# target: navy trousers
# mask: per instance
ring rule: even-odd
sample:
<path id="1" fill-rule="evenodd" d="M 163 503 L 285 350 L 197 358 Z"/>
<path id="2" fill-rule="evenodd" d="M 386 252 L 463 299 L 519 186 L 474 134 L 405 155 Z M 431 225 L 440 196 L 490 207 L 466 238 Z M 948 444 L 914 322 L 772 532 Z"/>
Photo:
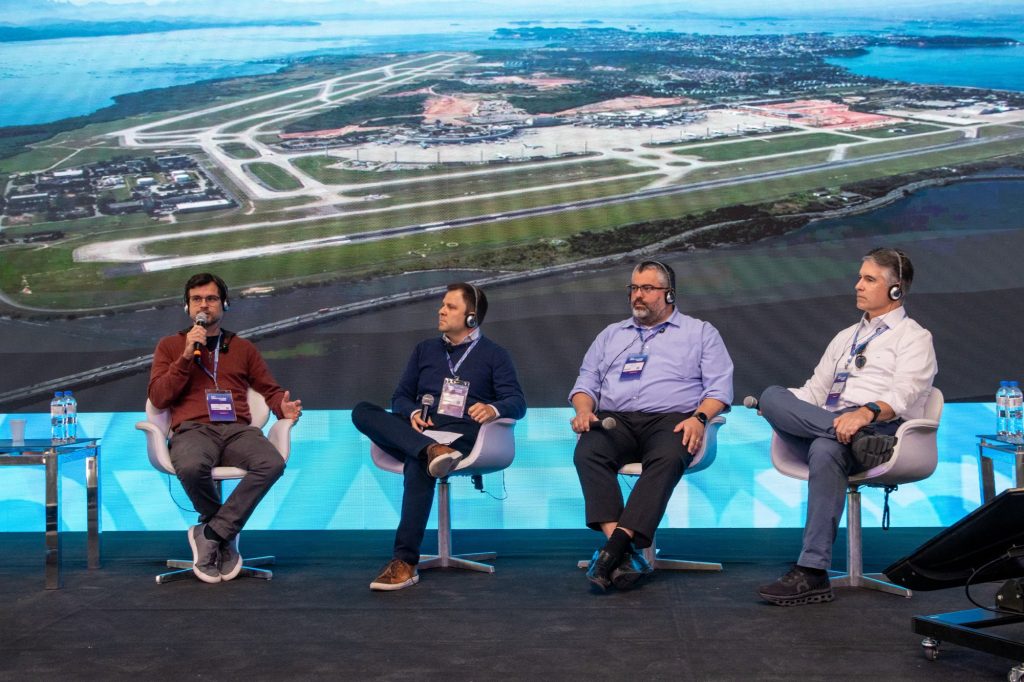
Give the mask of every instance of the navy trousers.
<path id="1" fill-rule="evenodd" d="M 400 521 L 395 537 L 393 557 L 415 566 L 419 561 L 422 543 L 433 502 L 436 479 L 429 474 L 424 454 L 425 449 L 436 441 L 412 428 L 408 418 L 395 414 L 369 402 L 361 402 L 353 409 L 352 420 L 357 429 L 377 445 L 403 463 L 404 485 Z M 464 434 L 449 446 L 464 454 L 468 454 L 472 449 L 481 425 L 469 420 L 446 421 L 436 426 L 438 430 L 456 432 Z"/>

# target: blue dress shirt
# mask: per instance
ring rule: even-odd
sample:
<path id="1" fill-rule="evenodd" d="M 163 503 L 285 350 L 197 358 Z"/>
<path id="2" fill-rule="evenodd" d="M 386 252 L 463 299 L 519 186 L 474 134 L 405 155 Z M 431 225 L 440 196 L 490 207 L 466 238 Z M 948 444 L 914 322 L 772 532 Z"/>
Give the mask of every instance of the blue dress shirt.
<path id="1" fill-rule="evenodd" d="M 569 395 L 570 403 L 573 395 L 583 392 L 591 397 L 600 411 L 661 413 L 695 411 L 704 398 L 713 398 L 729 406 L 733 399 L 733 363 L 718 331 L 709 323 L 681 314 L 676 308 L 665 323 L 651 328 L 643 328 L 632 318 L 607 326 L 597 337 L 585 355 L 578 378 Z M 636 353 L 648 355 L 642 374 L 634 377 L 622 377 L 622 369 L 628 358 Z"/>

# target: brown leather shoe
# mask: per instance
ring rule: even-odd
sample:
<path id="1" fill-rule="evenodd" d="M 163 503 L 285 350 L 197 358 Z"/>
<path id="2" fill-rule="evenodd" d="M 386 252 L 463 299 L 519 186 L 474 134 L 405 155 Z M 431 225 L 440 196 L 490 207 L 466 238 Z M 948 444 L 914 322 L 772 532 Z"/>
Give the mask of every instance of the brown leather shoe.
<path id="1" fill-rule="evenodd" d="M 370 590 L 381 591 L 392 591 L 399 590 L 417 583 L 419 579 L 416 567 L 396 558 L 387 563 L 380 574 L 370 585 Z"/>
<path id="2" fill-rule="evenodd" d="M 427 449 L 427 464 L 430 475 L 436 478 L 443 478 L 449 474 L 457 465 L 463 456 L 460 452 L 440 443 L 431 444 Z"/>

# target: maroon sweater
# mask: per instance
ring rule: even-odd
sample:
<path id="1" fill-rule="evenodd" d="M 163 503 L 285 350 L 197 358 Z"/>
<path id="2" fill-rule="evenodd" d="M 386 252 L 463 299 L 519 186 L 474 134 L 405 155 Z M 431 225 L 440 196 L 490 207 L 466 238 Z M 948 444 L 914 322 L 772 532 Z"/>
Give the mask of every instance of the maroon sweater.
<path id="1" fill-rule="evenodd" d="M 147 396 L 157 409 L 170 409 L 172 430 L 187 420 L 210 423 L 206 401 L 206 389 L 215 389 L 214 381 L 190 358 L 182 357 L 186 341 L 184 332 L 161 338 L 155 350 Z M 255 345 L 239 336 L 230 336 L 228 352 L 220 351 L 217 377 L 220 390 L 231 390 L 238 420 L 249 423 L 251 416 L 246 397 L 249 386 L 264 396 L 269 407 L 277 417 L 282 418 L 281 406 L 284 391 L 276 382 Z M 203 365 L 212 372 L 213 366 L 213 353 L 203 347 L 202 354 Z"/>

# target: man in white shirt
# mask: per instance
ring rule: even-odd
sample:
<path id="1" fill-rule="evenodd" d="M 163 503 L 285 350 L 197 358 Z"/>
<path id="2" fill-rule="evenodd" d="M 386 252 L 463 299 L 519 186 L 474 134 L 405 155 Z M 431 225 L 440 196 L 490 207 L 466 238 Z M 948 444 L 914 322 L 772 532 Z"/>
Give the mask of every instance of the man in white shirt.
<path id="1" fill-rule="evenodd" d="M 807 514 L 801 554 L 793 568 L 775 582 L 758 588 L 761 598 L 782 606 L 833 601 L 833 595 L 827 574 L 833 546 L 844 507 L 848 476 L 887 461 L 896 443 L 894 432 L 905 419 L 921 418 L 938 367 L 930 332 L 908 317 L 902 303 L 913 281 L 914 267 L 903 251 L 878 247 L 864 256 L 855 289 L 857 308 L 864 312 L 860 321 L 835 335 L 810 378 L 801 388 L 768 387 L 760 397 L 758 408 L 780 438 L 805 452 L 809 468 Z"/>

